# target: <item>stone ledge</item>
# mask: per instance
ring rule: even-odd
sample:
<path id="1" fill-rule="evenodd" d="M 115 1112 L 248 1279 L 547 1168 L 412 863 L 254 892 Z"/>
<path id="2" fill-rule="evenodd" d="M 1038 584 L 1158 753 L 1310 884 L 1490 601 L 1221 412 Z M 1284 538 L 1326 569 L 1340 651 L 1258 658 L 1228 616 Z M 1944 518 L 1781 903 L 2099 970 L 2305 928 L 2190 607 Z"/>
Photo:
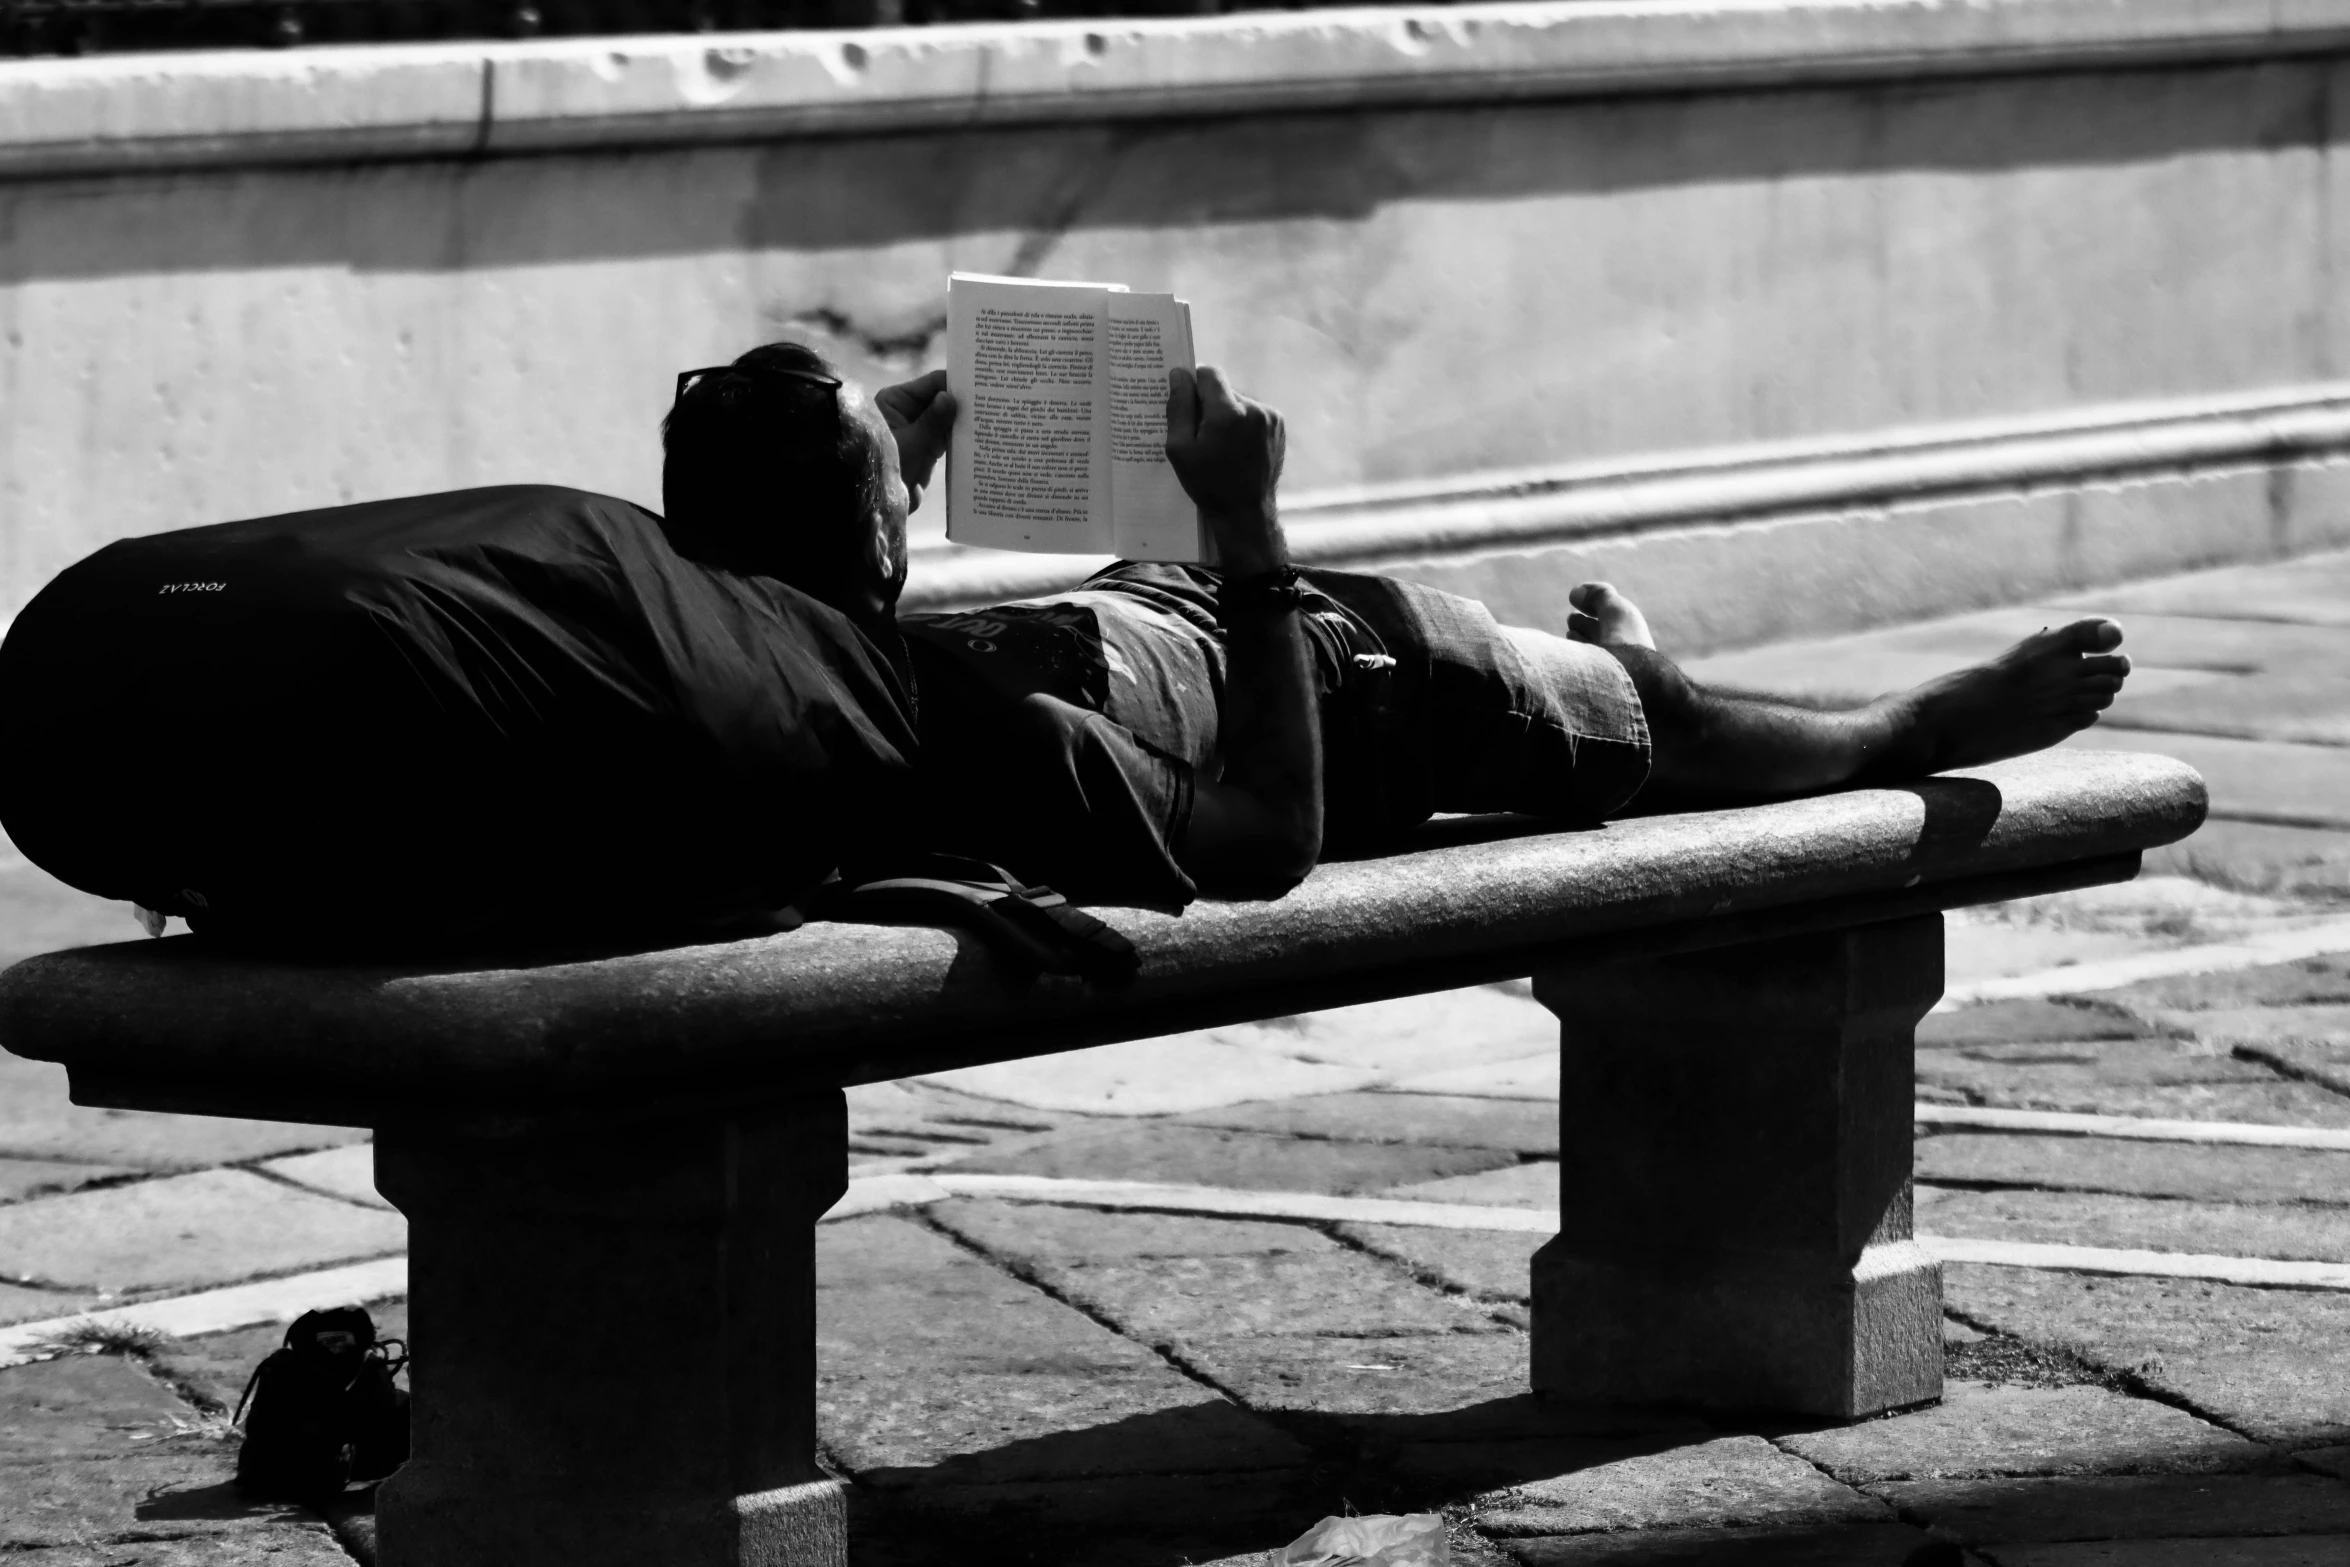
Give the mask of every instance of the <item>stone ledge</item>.
<path id="1" fill-rule="evenodd" d="M 2350 458 L 2350 382 L 2328 382 L 2252 393 L 2069 410 L 2017 419 L 1969 422 L 1649 459 L 1305 494 L 1283 503 L 1293 554 L 1304 565 L 1357 569 L 1491 550 L 1527 550 L 1622 534 L 1917 504 L 1934 500 L 2284 463 L 2338 462 Z M 935 544 L 915 551 L 904 604 L 909 611 L 965 607 L 1066 589 L 1109 562 L 1107 557 L 1039 555 Z"/>
<path id="2" fill-rule="evenodd" d="M 783 33 L 632 37 L 141 56 L 0 64 L 0 177 L 113 173 L 159 168 L 363 161 L 996 125 L 1438 104 L 2280 57 L 2350 50 L 2350 0 L 1549 0 L 1545 3 Z"/>

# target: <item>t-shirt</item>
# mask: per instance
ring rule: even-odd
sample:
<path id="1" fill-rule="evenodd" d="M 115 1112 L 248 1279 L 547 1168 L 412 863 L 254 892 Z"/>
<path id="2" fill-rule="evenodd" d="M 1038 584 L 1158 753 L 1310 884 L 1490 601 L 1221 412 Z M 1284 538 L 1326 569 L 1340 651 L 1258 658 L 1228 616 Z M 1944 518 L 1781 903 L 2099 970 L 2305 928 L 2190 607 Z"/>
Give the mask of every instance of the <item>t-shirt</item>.
<path id="1" fill-rule="evenodd" d="M 1176 856 L 1189 823 L 1195 780 L 1220 775 L 1219 727 L 1227 664 L 1216 612 L 1218 574 L 1201 567 L 1121 562 L 1069 592 L 972 611 L 904 616 L 900 621 L 916 676 L 929 839 L 1002 865 L 1016 875 L 1077 897 L 1180 906 L 1197 894 Z M 1365 643 L 1358 622 L 1332 600 L 1310 594 L 1306 624 L 1326 693 L 1335 687 L 1340 663 Z"/>

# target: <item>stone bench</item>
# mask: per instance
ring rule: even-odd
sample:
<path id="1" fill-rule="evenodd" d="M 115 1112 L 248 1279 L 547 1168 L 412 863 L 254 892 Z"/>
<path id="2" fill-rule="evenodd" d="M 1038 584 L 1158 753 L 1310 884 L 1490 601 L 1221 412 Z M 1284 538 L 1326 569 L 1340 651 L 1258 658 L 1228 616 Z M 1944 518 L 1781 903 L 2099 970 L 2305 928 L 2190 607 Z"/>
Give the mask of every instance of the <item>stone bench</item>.
<path id="1" fill-rule="evenodd" d="M 1668 1402 L 1853 1417 L 1933 1399 L 1941 1389 L 1940 1274 L 1911 1236 L 1912 1030 L 1941 993 L 1941 909 L 2130 878 L 2144 849 L 2186 836 L 2205 812 L 2201 779 L 2160 756 L 2062 751 L 1924 783 L 1738 810 L 1635 818 L 1581 833 L 1437 822 L 1400 853 L 1327 865 L 1279 901 L 1199 904 L 1180 916 L 1108 910 L 1144 957 L 1134 986 L 1109 992 L 1054 977 L 1016 986 L 972 940 L 939 928 L 818 925 L 758 940 L 537 966 L 452 969 L 310 967 L 221 959 L 183 938 L 43 955 L 0 975 L 0 1044 L 66 1066 L 80 1104 L 373 1126 L 378 1188 L 410 1218 L 416 1455 L 378 1498 L 384 1567 L 826 1565 L 845 1561 L 844 1498 L 816 1465 L 813 1224 L 846 1186 L 844 1085 L 1525 975 L 1563 1022 L 1562 1230 L 1533 1261 L 1531 1384 L 1559 1400 Z"/>

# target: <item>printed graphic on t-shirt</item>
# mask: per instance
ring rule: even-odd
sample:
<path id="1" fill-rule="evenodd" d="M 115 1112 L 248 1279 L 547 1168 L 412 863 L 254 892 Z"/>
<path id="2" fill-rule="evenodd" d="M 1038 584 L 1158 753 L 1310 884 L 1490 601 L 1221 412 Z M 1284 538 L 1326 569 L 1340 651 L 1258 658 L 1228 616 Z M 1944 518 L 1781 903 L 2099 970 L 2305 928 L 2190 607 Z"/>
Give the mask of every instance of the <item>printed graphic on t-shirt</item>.
<path id="1" fill-rule="evenodd" d="M 1107 681 L 1114 664 L 1114 652 L 1106 646 L 1093 610 L 1064 602 L 996 606 L 982 611 L 908 617 L 902 624 L 905 633 L 922 636 L 961 659 L 966 669 L 981 675 L 1000 696 L 1014 700 L 1039 691 L 1099 712 L 1108 698 Z"/>

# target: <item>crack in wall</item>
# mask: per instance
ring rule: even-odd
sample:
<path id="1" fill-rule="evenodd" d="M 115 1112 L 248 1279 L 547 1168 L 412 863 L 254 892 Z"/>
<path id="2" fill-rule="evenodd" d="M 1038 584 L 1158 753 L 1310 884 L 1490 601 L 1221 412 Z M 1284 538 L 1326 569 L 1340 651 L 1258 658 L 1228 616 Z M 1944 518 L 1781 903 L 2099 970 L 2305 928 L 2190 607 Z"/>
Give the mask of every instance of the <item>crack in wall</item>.
<path id="1" fill-rule="evenodd" d="M 947 330 L 947 318 L 940 312 L 908 331 L 888 333 L 867 328 L 849 313 L 827 306 L 820 306 L 792 312 L 778 318 L 781 330 L 811 327 L 875 360 L 910 365 L 928 357 L 938 340 Z"/>

